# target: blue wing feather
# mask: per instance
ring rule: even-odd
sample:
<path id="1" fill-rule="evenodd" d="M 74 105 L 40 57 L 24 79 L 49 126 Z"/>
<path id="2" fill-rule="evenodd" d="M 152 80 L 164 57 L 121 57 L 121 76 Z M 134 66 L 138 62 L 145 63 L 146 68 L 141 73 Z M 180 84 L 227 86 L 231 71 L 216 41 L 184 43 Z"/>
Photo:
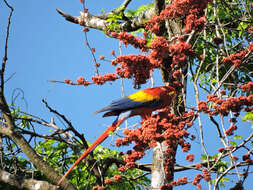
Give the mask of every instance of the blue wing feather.
<path id="1" fill-rule="evenodd" d="M 161 104 L 161 100 L 156 100 L 156 99 L 151 101 L 143 102 L 136 101 L 132 100 L 127 97 L 125 97 L 114 101 L 109 105 L 108 106 L 101 109 L 94 113 L 106 112 L 105 111 L 113 112 L 115 113 L 111 115 L 117 115 L 124 111 L 136 108 L 143 107 L 153 107 Z"/>

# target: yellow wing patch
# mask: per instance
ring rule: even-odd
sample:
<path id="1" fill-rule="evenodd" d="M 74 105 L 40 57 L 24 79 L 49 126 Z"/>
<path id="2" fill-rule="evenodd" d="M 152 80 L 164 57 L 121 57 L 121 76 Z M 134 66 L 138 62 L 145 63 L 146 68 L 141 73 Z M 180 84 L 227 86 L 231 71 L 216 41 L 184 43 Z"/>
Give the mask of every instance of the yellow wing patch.
<path id="1" fill-rule="evenodd" d="M 128 96 L 128 98 L 134 101 L 142 102 L 146 102 L 151 101 L 155 99 L 159 99 L 159 96 L 155 96 L 144 92 L 143 91 L 139 91 L 137 92 L 132 94 Z"/>

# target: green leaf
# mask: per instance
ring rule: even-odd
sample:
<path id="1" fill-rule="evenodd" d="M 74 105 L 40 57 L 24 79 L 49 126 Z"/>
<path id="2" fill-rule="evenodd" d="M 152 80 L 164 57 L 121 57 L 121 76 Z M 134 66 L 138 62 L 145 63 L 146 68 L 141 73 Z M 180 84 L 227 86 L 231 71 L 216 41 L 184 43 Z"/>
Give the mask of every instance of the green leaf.
<path id="1" fill-rule="evenodd" d="M 238 144 L 234 141 L 230 141 L 229 144 L 233 145 L 231 146 L 236 146 Z"/>
<path id="2" fill-rule="evenodd" d="M 230 180 L 226 177 L 222 177 L 219 183 L 221 187 L 225 187 L 226 186 L 224 182 L 228 182 Z"/>
<path id="3" fill-rule="evenodd" d="M 249 112 L 247 112 L 243 118 L 242 120 L 243 122 L 248 121 L 253 121 L 253 113 Z"/>
<path id="4" fill-rule="evenodd" d="M 200 160 L 205 161 L 207 160 L 207 156 L 202 154 L 201 153 L 201 157 Z"/>
<path id="5" fill-rule="evenodd" d="M 212 84 L 216 84 L 218 82 L 217 79 L 212 79 L 211 82 Z"/>
<path id="6" fill-rule="evenodd" d="M 240 22 L 240 23 L 237 28 L 239 30 L 244 30 L 249 26 L 244 22 Z"/>
<path id="7" fill-rule="evenodd" d="M 101 14 L 102 13 L 105 13 L 105 11 L 103 7 L 102 9 L 100 9 Z"/>
<path id="8" fill-rule="evenodd" d="M 239 139 L 243 140 L 243 137 L 239 135 L 234 135 L 234 139 L 236 140 Z"/>
<path id="9" fill-rule="evenodd" d="M 222 173 L 228 168 L 228 163 L 225 161 L 222 161 L 218 162 L 216 167 L 219 172 Z"/>

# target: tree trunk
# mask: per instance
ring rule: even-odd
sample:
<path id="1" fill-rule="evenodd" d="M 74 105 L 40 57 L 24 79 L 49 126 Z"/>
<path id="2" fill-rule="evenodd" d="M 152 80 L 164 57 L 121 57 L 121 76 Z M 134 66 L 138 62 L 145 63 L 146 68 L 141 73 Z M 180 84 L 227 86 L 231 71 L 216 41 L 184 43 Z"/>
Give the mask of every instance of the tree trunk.
<path id="1" fill-rule="evenodd" d="M 151 189 L 155 190 L 160 189 L 161 186 L 167 183 L 167 181 L 165 172 L 164 163 L 166 158 L 164 153 L 167 148 L 164 144 L 165 143 L 157 143 L 157 146 L 154 148 L 153 153 L 152 165 L 151 182 Z"/>

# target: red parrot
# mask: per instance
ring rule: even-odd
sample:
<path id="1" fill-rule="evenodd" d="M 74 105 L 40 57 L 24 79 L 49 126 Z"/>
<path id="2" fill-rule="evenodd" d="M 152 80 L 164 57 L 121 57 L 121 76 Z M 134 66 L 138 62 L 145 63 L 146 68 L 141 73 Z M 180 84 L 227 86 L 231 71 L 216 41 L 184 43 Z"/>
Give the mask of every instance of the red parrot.
<path id="1" fill-rule="evenodd" d="M 111 133 L 115 131 L 117 127 L 123 123 L 126 119 L 133 116 L 140 115 L 142 119 L 146 119 L 150 117 L 153 111 L 163 108 L 169 105 L 174 97 L 176 96 L 176 91 L 173 87 L 167 86 L 163 86 L 159 87 L 149 88 L 141 90 L 128 96 L 112 102 L 111 104 L 95 112 L 95 113 L 106 112 L 103 117 L 113 116 L 117 116 L 116 120 L 107 129 L 76 161 L 69 169 L 59 181 L 58 184 L 59 186 L 61 183 L 74 167 L 90 153 L 93 149 L 104 141 Z"/>

